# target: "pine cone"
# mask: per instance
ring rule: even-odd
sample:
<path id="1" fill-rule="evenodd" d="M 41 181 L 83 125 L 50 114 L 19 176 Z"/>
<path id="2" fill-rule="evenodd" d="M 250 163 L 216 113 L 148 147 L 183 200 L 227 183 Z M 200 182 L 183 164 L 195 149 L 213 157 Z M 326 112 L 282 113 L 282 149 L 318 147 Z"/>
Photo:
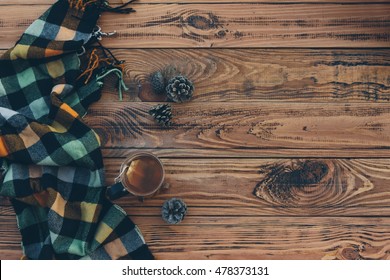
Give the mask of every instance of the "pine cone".
<path id="1" fill-rule="evenodd" d="M 171 198 L 173 199 L 166 200 L 163 205 L 162 208 L 162 216 L 163 220 L 170 224 L 177 224 L 181 222 L 184 218 L 187 212 L 187 206 L 184 202 L 183 200 L 176 198 Z"/>
<path id="2" fill-rule="evenodd" d="M 185 77 L 183 76 L 177 76 L 171 79 L 170 79 L 166 88 L 167 95 L 169 99 L 175 102 L 180 103 L 187 101 L 191 99 L 193 95 L 194 89 L 193 83 Z"/>
<path id="3" fill-rule="evenodd" d="M 157 123 L 159 123 L 159 124 L 167 127 L 171 125 L 172 114 L 171 107 L 169 104 L 158 104 L 150 109 L 149 112 L 150 115 L 153 116 Z"/>
<path id="4" fill-rule="evenodd" d="M 154 93 L 160 95 L 165 93 L 166 82 L 164 77 L 162 73 L 159 71 L 155 72 L 150 76 L 150 82 Z"/>

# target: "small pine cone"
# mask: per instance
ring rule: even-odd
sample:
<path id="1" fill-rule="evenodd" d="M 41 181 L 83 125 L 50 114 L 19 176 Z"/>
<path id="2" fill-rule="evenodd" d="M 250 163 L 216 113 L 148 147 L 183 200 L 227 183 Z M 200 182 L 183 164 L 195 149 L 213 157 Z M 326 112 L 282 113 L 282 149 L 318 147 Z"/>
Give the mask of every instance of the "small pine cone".
<path id="1" fill-rule="evenodd" d="M 163 205 L 162 208 L 162 216 L 163 220 L 170 224 L 177 224 L 181 222 L 184 218 L 187 212 L 187 206 L 184 202 L 183 200 L 176 198 L 171 198 L 173 199 L 166 200 Z"/>
<path id="2" fill-rule="evenodd" d="M 167 127 L 171 125 L 172 113 L 171 106 L 168 104 L 159 104 L 153 107 L 149 110 L 149 114 L 156 120 L 156 122 L 163 126 L 165 126 Z"/>
<path id="3" fill-rule="evenodd" d="M 176 76 L 168 81 L 168 84 L 166 88 L 166 92 L 169 100 L 179 103 L 185 102 L 191 99 L 193 95 L 194 89 L 193 83 L 185 77 L 183 76 Z"/>
<path id="4" fill-rule="evenodd" d="M 166 83 L 165 79 L 163 75 L 160 71 L 155 71 L 150 77 L 150 82 L 154 93 L 160 95 L 165 93 Z"/>

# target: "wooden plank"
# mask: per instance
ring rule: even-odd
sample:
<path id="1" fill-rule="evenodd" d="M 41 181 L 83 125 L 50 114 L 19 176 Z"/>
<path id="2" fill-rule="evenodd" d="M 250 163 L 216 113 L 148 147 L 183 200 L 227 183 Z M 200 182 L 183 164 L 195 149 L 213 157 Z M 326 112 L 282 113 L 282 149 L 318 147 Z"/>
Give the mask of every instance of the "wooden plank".
<path id="1" fill-rule="evenodd" d="M 104 147 L 115 148 L 160 148 L 253 149 L 312 149 L 316 150 L 325 149 L 329 150 L 329 157 L 332 153 L 331 150 L 356 149 L 389 149 L 390 125 L 390 106 L 386 104 L 336 104 L 318 103 L 306 104 L 265 102 L 261 104 L 257 103 L 205 103 L 201 105 L 194 103 L 173 105 L 174 123 L 171 128 L 162 128 L 156 124 L 148 113 L 151 103 L 128 102 L 94 103 L 85 119 L 86 123 L 95 129 L 101 138 Z M 311 157 L 316 157 L 315 150 Z"/>
<path id="2" fill-rule="evenodd" d="M 160 218 L 134 217 L 135 222 L 139 224 L 152 251 L 156 254 L 157 258 L 166 259 L 184 258 L 189 259 L 315 259 L 357 259 L 361 258 L 384 259 L 389 259 L 389 219 L 342 218 L 338 219 L 330 218 L 255 218 L 251 217 L 213 218 L 190 217 L 181 225 L 177 227 L 164 225 Z"/>
<path id="3" fill-rule="evenodd" d="M 165 199 L 175 196 L 181 197 L 190 205 L 195 206 L 194 215 L 221 216 L 259 215 L 284 216 L 290 216 L 294 215 L 305 216 L 331 215 L 338 216 L 374 216 L 390 216 L 390 159 L 352 160 L 308 159 L 304 160 L 276 159 L 207 159 L 162 159 L 166 170 L 166 180 L 170 185 L 170 189 L 161 193 L 153 198 L 142 203 L 130 196 L 121 200 L 120 206 L 135 208 L 144 206 L 153 208 L 147 214 L 152 215 L 160 215 L 159 207 Z M 105 165 L 107 172 L 107 185 L 113 184 L 115 178 L 119 173 L 119 168 L 124 159 L 105 159 Z M 378 213 L 379 208 L 382 212 Z"/>
<path id="4" fill-rule="evenodd" d="M 14 250 L 8 249 L 2 249 L 0 252 L 0 259 L 3 260 L 20 260 L 20 259 L 22 256 L 22 252 L 19 245 L 19 248 Z"/>
<path id="5" fill-rule="evenodd" d="M 284 5 L 272 4 L 187 4 L 152 4 L 133 4 L 138 12 L 131 15 L 104 14 L 99 24 L 106 30 L 118 30 L 117 36 L 105 39 L 103 43 L 108 47 L 133 48 L 148 48 L 207 47 L 336 47 L 390 47 L 390 5 L 383 4 L 367 5 L 343 5 L 327 4 L 321 5 L 299 4 Z M 28 14 L 16 5 L 11 5 L 4 9 L 0 9 L 0 27 L 2 31 L 0 35 L 0 48 L 9 48 L 33 20 L 49 7 L 45 5 L 31 6 Z"/>
<path id="6" fill-rule="evenodd" d="M 117 202 L 131 215 L 160 216 L 160 207 L 166 199 L 176 196 L 185 200 L 191 209 L 191 214 L 197 216 L 334 216 L 390 216 L 390 159 L 356 159 L 352 160 L 342 159 L 294 159 L 175 159 L 162 159 L 166 170 L 166 182 L 170 184 L 170 189 L 162 192 L 151 199 L 147 199 L 143 204 L 134 197 L 129 195 Z M 107 185 L 113 184 L 123 159 L 105 159 L 105 165 L 107 177 Z M 0 202 L 0 215 L 15 215 L 9 204 L 6 200 Z"/>
<path id="7" fill-rule="evenodd" d="M 314 217 L 308 218 L 295 217 L 291 218 L 277 217 L 195 217 L 189 215 L 181 224 L 173 226 L 167 225 L 158 217 L 133 217 L 134 222 L 138 224 L 144 235 L 146 240 L 157 259 L 390 259 L 390 218 L 355 218 L 351 217 L 341 218 Z M 0 235 L 8 241 L 0 243 L 0 258 L 14 257 L 17 253 L 10 253 L 10 248 L 14 248 L 20 240 L 13 217 L 0 217 L 1 228 Z M 15 250 L 20 253 L 20 249 Z"/>
<path id="8" fill-rule="evenodd" d="M 206 102 L 255 101 L 274 100 L 306 102 L 330 101 L 335 102 L 388 102 L 390 98 L 390 50 L 358 50 L 354 49 L 342 50 L 283 50 L 263 49 L 259 50 L 237 49 L 222 50 L 218 49 L 200 50 L 173 49 L 161 50 L 136 50 L 120 49 L 114 51 L 115 56 L 126 61 L 125 65 L 126 81 L 130 88 L 125 98 L 132 101 L 140 100 L 145 101 L 163 101 L 165 97 L 154 93 L 150 81 L 152 75 L 159 70 L 167 79 L 178 74 L 183 74 L 193 81 L 196 89 L 192 102 Z M 119 100 L 116 91 L 112 86 L 105 89 L 103 96 L 104 102 Z M 117 83 L 106 83 L 115 85 Z"/>
<path id="9" fill-rule="evenodd" d="M 151 46 L 168 47 L 287 47 L 326 47 L 366 47 L 370 46 L 381 47 L 390 47 L 390 36 L 388 22 L 390 15 L 390 5 L 355 5 L 351 6 L 327 5 L 274 5 L 246 4 L 202 5 L 190 4 L 188 5 L 155 5 L 147 8 L 140 5 L 134 17 L 124 17 L 113 20 L 108 17 L 102 18 L 102 24 L 107 30 L 116 27 L 119 34 L 117 38 L 105 40 L 107 45 L 125 47 L 143 47 L 147 48 Z M 370 11 L 368 16 L 366 10 Z"/>

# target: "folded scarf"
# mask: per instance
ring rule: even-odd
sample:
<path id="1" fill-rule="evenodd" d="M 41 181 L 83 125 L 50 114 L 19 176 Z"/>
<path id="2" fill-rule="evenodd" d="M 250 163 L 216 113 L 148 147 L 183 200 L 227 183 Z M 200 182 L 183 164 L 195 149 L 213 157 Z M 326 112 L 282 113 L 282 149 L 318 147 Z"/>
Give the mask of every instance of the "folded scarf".
<path id="1" fill-rule="evenodd" d="M 91 103 L 99 99 L 105 76 L 111 73 L 117 74 L 120 82 L 118 88 L 124 87 L 120 62 L 102 50 L 103 58 L 99 57 L 97 49 L 92 49 L 102 34 L 96 25 L 101 12 L 106 11 L 127 13 L 133 11 L 129 8 L 111 8 L 106 1 L 86 0 L 61 0 L 56 3 L 28 28 L 14 47 L 7 51 L 0 59 L 0 161 L 3 173 L 3 181 L 0 187 L 0 195 L 10 197 L 17 216 L 17 224 L 22 236 L 22 246 L 25 256 L 30 259 L 116 259 L 121 258 L 144 259 L 154 259 L 137 227 L 120 207 L 111 203 L 106 197 L 106 193 L 103 162 L 98 135 L 82 121 L 82 117 Z"/>

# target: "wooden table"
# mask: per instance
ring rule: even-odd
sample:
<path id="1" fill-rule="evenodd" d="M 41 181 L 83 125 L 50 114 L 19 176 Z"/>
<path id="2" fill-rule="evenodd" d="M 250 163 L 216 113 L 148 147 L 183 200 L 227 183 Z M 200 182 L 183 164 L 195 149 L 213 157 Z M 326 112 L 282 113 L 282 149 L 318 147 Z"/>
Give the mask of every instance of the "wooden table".
<path id="1" fill-rule="evenodd" d="M 131 88 L 120 103 L 114 88 L 106 87 L 102 99 L 92 106 L 86 120 L 101 136 L 107 171 L 107 184 L 111 184 L 124 158 L 134 151 L 151 151 L 160 156 L 166 168 L 170 190 L 142 203 L 129 196 L 118 201 L 142 230 L 148 243 L 158 259 L 390 259 L 390 1 L 332 0 L 315 1 L 309 0 L 230 1 L 220 0 L 140 0 L 133 6 L 138 12 L 130 15 L 104 14 L 99 22 L 104 31 L 117 30 L 118 36 L 102 41 L 118 58 L 126 60 L 126 82 Z M 195 83 L 196 93 L 191 103 L 173 105 L 174 125 L 169 129 L 159 128 L 147 113 L 150 107 L 161 101 L 151 90 L 149 78 L 154 71 L 173 71 L 189 77 Z M 33 20 L 48 8 L 53 0 L 1 0 L 0 5 L 0 48 L 4 50 L 10 47 Z M 0 209 L 0 258 L 17 259 L 21 256 L 20 239 L 13 210 L 3 198 Z M 181 224 L 173 226 L 165 224 L 159 215 L 163 201 L 172 197 L 181 197 L 189 205 L 189 214 Z"/>

